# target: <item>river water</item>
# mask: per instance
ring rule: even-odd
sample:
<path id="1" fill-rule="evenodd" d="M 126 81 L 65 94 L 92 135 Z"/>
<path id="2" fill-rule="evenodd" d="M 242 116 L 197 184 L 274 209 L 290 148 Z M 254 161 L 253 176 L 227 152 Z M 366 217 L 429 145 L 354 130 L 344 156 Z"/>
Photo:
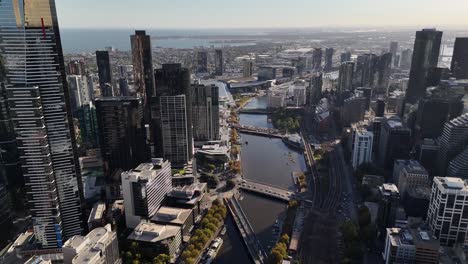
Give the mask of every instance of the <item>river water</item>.
<path id="1" fill-rule="evenodd" d="M 241 134 L 242 145 L 241 154 L 243 174 L 245 178 L 272 185 L 293 190 L 294 186 L 291 174 L 294 171 L 306 171 L 306 165 L 303 155 L 290 149 L 279 139 L 273 139 L 245 134 Z M 240 203 L 250 222 L 258 238 L 268 253 L 276 241 L 277 235 L 274 232 L 274 227 L 277 219 L 283 219 L 286 207 L 285 203 L 274 200 L 249 193 L 243 193 Z M 227 233 L 224 238 L 224 244 L 215 262 L 217 264 L 244 263 L 249 263 L 248 257 L 248 253 L 237 230 L 233 225 L 232 219 L 228 219 L 227 224 Z M 250 115 L 240 114 L 240 123 L 243 125 L 248 125 L 260 127 L 272 127 L 266 115 Z M 260 97 L 252 100 L 245 108 L 266 108 L 266 97 Z"/>

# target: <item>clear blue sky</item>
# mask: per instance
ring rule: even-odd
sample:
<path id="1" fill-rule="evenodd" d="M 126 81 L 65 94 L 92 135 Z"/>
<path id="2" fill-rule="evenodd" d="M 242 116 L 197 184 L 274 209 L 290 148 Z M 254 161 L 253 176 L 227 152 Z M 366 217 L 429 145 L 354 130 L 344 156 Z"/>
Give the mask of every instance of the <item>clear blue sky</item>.
<path id="1" fill-rule="evenodd" d="M 66 28 L 202 28 L 256 28 L 336 26 L 435 26 L 468 25 L 468 0 L 60 0 L 56 1 L 61 27 Z"/>

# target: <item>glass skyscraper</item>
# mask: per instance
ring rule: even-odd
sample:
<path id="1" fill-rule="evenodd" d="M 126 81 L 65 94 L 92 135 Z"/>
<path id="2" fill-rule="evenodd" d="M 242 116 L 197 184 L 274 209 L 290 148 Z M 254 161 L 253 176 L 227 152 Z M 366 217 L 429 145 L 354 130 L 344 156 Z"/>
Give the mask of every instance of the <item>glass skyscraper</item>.
<path id="1" fill-rule="evenodd" d="M 39 245 L 44 249 L 60 247 L 65 239 L 82 233 L 81 208 L 82 187 L 76 155 L 76 147 L 69 102 L 70 100 L 65 74 L 62 49 L 54 0 L 0 0 L 0 49 L 5 59 L 6 73 L 6 90 L 13 126 L 16 136 L 27 191 L 26 195 L 33 220 L 34 232 Z"/>

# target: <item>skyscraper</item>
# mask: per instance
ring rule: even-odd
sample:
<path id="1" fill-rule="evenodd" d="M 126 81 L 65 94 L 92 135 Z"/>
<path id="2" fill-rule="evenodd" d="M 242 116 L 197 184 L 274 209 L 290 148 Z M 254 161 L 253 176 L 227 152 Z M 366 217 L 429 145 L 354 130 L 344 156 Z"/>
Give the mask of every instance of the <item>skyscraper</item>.
<path id="1" fill-rule="evenodd" d="M 341 61 L 341 64 L 345 62 L 351 61 L 351 52 L 347 51 L 348 52 L 341 53 L 340 57 Z"/>
<path id="2" fill-rule="evenodd" d="M 468 204 L 467 200 L 468 194 L 468 184 L 459 178 L 441 177 L 435 177 L 433 181 L 432 191 L 427 219 L 428 224 L 431 230 L 439 240 L 441 245 L 446 246 L 451 246 L 456 243 L 464 244 L 468 230 Z"/>
<path id="3" fill-rule="evenodd" d="M 151 116 L 150 103 L 151 99 L 155 94 L 155 87 L 154 72 L 152 62 L 152 54 L 151 37 L 141 30 L 137 30 L 134 35 L 131 36 L 131 44 L 133 60 L 134 80 L 134 84 L 137 95 L 143 98 L 143 110 L 144 108 L 143 121 L 147 124 L 151 124 Z"/>
<path id="4" fill-rule="evenodd" d="M 75 136 L 69 102 L 70 98 L 66 78 L 55 3 L 53 0 L 34 1 L 30 0 L 21 1 L 21 5 L 16 1 L 2 1 L 0 8 L 0 49 L 5 58 L 7 73 L 7 91 L 13 125 L 16 133 L 20 154 L 31 215 L 36 239 L 42 248 L 54 248 L 61 247 L 64 239 L 82 233 L 81 206 L 82 188 L 79 167 L 77 162 Z"/>
<path id="5" fill-rule="evenodd" d="M 224 72 L 224 68 L 223 51 L 220 49 L 216 49 L 215 52 L 215 75 L 218 76 L 222 76 Z"/>
<path id="6" fill-rule="evenodd" d="M 352 156 L 352 165 L 354 169 L 357 169 L 361 164 L 368 163 L 372 161 L 372 153 L 373 137 L 374 139 L 373 133 L 366 130 L 356 129 L 354 132 L 354 140 Z"/>
<path id="7" fill-rule="evenodd" d="M 447 169 L 449 162 L 455 158 L 459 153 L 461 153 L 466 146 L 468 138 L 468 114 L 463 115 L 446 123 L 445 123 L 441 138 L 440 139 L 440 148 L 438 160 L 438 170 L 439 176 L 446 176 Z"/>
<path id="8" fill-rule="evenodd" d="M 110 63 L 109 52 L 107 51 L 96 51 L 96 58 L 98 70 L 99 82 L 101 90 L 101 96 L 107 97 L 109 96 L 113 96 L 112 91 L 113 90 L 104 90 L 105 85 L 108 84 L 112 84 L 112 69 Z"/>
<path id="9" fill-rule="evenodd" d="M 66 73 L 69 75 L 86 75 L 86 69 L 85 64 L 83 60 L 73 60 L 69 62 L 67 66 Z"/>
<path id="10" fill-rule="evenodd" d="M 394 161 L 397 159 L 408 159 L 410 151 L 411 139 L 411 130 L 405 126 L 401 120 L 398 116 L 394 116 L 387 118 L 385 118 L 381 128 L 379 148 L 379 157 L 381 165 L 387 168 L 389 168 L 394 165 Z"/>
<path id="11" fill-rule="evenodd" d="M 412 50 L 410 49 L 406 49 L 401 52 L 400 63 L 400 68 L 404 70 L 410 69 L 411 65 L 412 54 Z"/>
<path id="12" fill-rule="evenodd" d="M 108 97 L 96 99 L 96 112 L 98 127 L 99 142 L 103 161 L 104 173 L 108 183 L 118 181 L 118 177 L 111 178 L 119 170 L 128 170 L 135 167 L 141 163 L 147 161 L 148 155 L 145 144 L 145 129 L 142 122 L 143 107 L 141 98 L 131 97 Z"/>
<path id="13" fill-rule="evenodd" d="M 351 91 L 353 87 L 353 80 L 354 66 L 354 62 L 346 62 L 342 64 L 341 65 L 339 70 L 338 89 L 338 94 L 340 94 L 346 91 Z"/>
<path id="14" fill-rule="evenodd" d="M 243 59 L 243 77 L 251 77 L 253 73 L 253 62 L 250 60 Z"/>
<path id="15" fill-rule="evenodd" d="M 313 69 L 318 71 L 322 69 L 322 62 L 323 52 L 321 48 L 314 48 L 312 58 L 312 65 Z"/>
<path id="16" fill-rule="evenodd" d="M 306 106 L 310 106 L 318 104 L 322 97 L 323 79 L 323 74 L 321 73 L 317 73 L 311 77 L 311 81 L 310 82 L 308 90 L 307 88 L 306 99 Z"/>
<path id="17" fill-rule="evenodd" d="M 460 79 L 468 79 L 468 37 L 463 37 L 465 38 L 456 38 L 454 48 L 451 67 L 452 74 L 453 74 L 455 78 Z"/>
<path id="18" fill-rule="evenodd" d="M 193 115 L 193 133 L 195 141 L 208 141 L 217 140 L 220 138 L 219 131 L 219 88 L 215 85 L 208 85 L 194 84 L 192 87 L 193 99 L 192 103 L 193 109 L 192 111 Z"/>
<path id="19" fill-rule="evenodd" d="M 332 48 L 327 48 L 325 51 L 325 62 L 324 71 L 331 71 L 333 67 L 333 61 L 334 49 Z"/>
<path id="20" fill-rule="evenodd" d="M 427 80 L 428 72 L 430 67 L 437 67 L 440 50 L 441 39 L 443 33 L 434 29 L 424 29 L 421 31 L 417 31 L 414 46 L 414 50 L 412 59 L 408 89 L 406 92 L 406 101 L 409 103 L 414 103 L 426 94 L 425 93 L 427 86 Z"/>
<path id="21" fill-rule="evenodd" d="M 207 51 L 198 51 L 197 56 L 197 73 L 208 73 L 208 55 Z"/>
<path id="22" fill-rule="evenodd" d="M 390 52 L 392 57 L 392 61 L 391 63 L 392 67 L 397 67 L 398 63 L 397 58 L 398 47 L 399 43 L 395 41 L 393 41 L 390 43 L 390 47 L 389 54 Z"/>
<path id="23" fill-rule="evenodd" d="M 186 68 L 182 68 L 181 64 L 163 64 L 162 69 L 156 69 L 155 72 L 157 94 L 154 100 L 155 126 L 155 137 L 154 141 L 155 145 L 154 157 L 163 157 L 171 162 L 174 167 L 180 166 L 192 158 L 193 149 L 192 110 L 192 93 L 190 89 L 190 71 Z M 184 102 L 184 106 L 179 104 Z M 172 135 L 171 133 L 177 133 Z"/>
<path id="24" fill-rule="evenodd" d="M 376 64 L 376 70 L 377 78 L 374 91 L 375 91 L 375 94 L 382 94 L 387 95 L 387 93 L 390 82 L 391 69 L 392 55 L 391 53 L 386 53 L 378 57 Z"/>
<path id="25" fill-rule="evenodd" d="M 171 163 L 160 158 L 153 158 L 151 163 L 143 163 L 131 170 L 126 171 L 121 174 L 122 186 L 124 200 L 126 224 L 128 228 L 134 228 L 139 224 L 141 220 L 148 220 L 153 216 L 154 216 L 160 207 L 165 197 L 172 189 L 172 184 Z"/>

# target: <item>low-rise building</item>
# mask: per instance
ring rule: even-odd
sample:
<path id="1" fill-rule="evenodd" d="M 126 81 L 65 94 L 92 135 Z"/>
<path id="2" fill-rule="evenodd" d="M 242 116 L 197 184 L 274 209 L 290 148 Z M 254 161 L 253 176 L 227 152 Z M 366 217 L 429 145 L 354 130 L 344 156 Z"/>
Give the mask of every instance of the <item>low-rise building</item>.
<path id="1" fill-rule="evenodd" d="M 439 260 L 439 251 L 440 245 L 438 240 L 434 238 L 430 232 L 419 229 L 401 228 L 387 228 L 386 240 L 383 255 L 386 264 L 401 263 L 430 264 L 437 264 Z"/>
<path id="2" fill-rule="evenodd" d="M 182 230 L 182 236 L 188 236 L 193 228 L 194 220 L 192 216 L 192 209 L 187 209 L 168 207 L 161 207 L 155 215 L 151 218 L 151 222 L 162 225 L 171 225 L 180 227 Z"/>
<path id="3" fill-rule="evenodd" d="M 88 225 L 88 230 L 91 230 L 98 227 L 102 227 L 105 223 L 106 208 L 106 204 L 102 202 L 99 202 L 94 205 L 92 209 L 87 223 Z"/>
<path id="4" fill-rule="evenodd" d="M 148 222 L 142 221 L 127 238 L 130 241 L 138 242 L 140 250 L 145 257 L 154 257 L 160 254 L 168 254 L 173 260 L 180 251 L 182 241 L 182 231 L 179 226 L 167 225 L 161 225 Z"/>
<path id="5" fill-rule="evenodd" d="M 207 183 L 198 183 L 187 186 L 178 187 L 174 187 L 172 191 L 167 195 L 166 203 L 168 206 L 187 209 L 192 209 L 192 215 L 194 223 L 199 221 L 200 215 L 203 210 L 202 202 L 207 192 Z"/>
<path id="6" fill-rule="evenodd" d="M 94 229 L 85 236 L 75 236 L 66 241 L 62 249 L 65 264 L 80 264 L 84 263 L 91 264 L 114 264 L 121 263 L 119 252 L 118 242 L 116 233 L 112 231 L 110 224 L 109 224 L 104 227 L 99 227 Z"/>

